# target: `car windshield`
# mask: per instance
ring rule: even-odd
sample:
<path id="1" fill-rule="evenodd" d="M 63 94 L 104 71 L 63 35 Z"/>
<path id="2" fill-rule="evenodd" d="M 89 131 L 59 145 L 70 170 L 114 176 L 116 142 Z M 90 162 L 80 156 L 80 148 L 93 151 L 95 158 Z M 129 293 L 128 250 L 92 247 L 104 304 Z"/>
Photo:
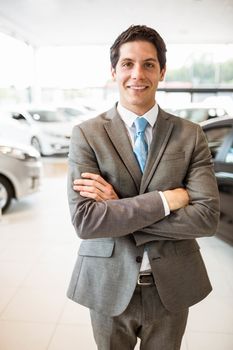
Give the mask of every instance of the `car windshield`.
<path id="1" fill-rule="evenodd" d="M 198 123 L 218 116 L 222 116 L 226 115 L 226 112 L 221 108 L 211 108 L 205 107 L 207 108 L 199 107 L 197 108 L 187 108 L 174 110 L 174 114 L 176 114 L 181 117 L 192 121 L 196 123 Z"/>
<path id="2" fill-rule="evenodd" d="M 185 119 L 192 120 L 190 121 L 196 122 L 200 122 L 208 119 L 208 111 L 207 109 L 203 109 L 199 108 L 201 109 L 187 109 L 175 110 L 174 113 Z"/>
<path id="3" fill-rule="evenodd" d="M 54 110 L 30 110 L 29 112 L 32 116 L 33 119 L 38 122 L 63 122 L 67 120 L 67 119 L 63 114 L 58 111 Z"/>

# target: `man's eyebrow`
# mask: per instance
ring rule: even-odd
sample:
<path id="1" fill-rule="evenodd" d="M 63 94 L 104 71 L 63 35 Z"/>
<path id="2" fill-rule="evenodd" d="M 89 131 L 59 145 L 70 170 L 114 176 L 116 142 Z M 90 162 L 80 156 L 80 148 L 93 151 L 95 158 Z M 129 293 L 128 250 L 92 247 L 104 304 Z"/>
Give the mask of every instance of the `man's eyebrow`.
<path id="1" fill-rule="evenodd" d="M 133 59 L 125 57 L 126 58 L 122 58 L 119 60 L 124 61 L 133 61 Z"/>
<path id="2" fill-rule="evenodd" d="M 142 61 L 145 61 L 143 62 L 152 61 L 157 62 L 158 60 L 158 59 L 151 57 L 152 58 L 148 58 Z M 128 61 L 134 61 L 134 59 L 125 57 L 125 58 L 120 59 L 121 62 Z"/>
<path id="3" fill-rule="evenodd" d="M 149 58 L 144 60 L 145 62 L 150 61 L 158 62 L 157 61 L 159 60 L 155 58 Z"/>

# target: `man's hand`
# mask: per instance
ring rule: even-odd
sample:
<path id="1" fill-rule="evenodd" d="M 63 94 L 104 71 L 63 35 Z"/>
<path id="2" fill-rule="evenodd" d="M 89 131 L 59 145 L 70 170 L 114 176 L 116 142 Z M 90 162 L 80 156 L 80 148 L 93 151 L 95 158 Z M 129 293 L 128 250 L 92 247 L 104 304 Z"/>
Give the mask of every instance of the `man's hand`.
<path id="1" fill-rule="evenodd" d="M 118 199 L 118 197 L 111 184 L 110 184 L 103 179 L 100 175 L 91 173 L 81 173 L 82 179 L 78 179 L 74 180 L 73 187 L 74 190 L 80 193 L 81 196 L 94 199 L 96 201 L 104 201 L 109 200 Z"/>
<path id="2" fill-rule="evenodd" d="M 73 189 L 78 192 L 84 197 L 93 199 L 97 201 L 102 201 L 116 199 L 120 199 L 114 190 L 113 186 L 103 179 L 100 175 L 91 173 L 81 173 L 82 179 L 78 179 L 74 180 Z M 181 188 L 176 188 L 178 189 L 168 190 L 163 192 L 168 204 L 171 211 L 179 209 L 186 206 L 189 202 L 189 198 L 188 193 L 185 189 Z"/>
<path id="3" fill-rule="evenodd" d="M 166 199 L 170 209 L 172 211 L 182 208 L 188 205 L 189 201 L 189 196 L 187 190 L 186 190 L 183 188 L 176 188 L 178 189 L 168 190 L 163 192 L 164 195 Z"/>

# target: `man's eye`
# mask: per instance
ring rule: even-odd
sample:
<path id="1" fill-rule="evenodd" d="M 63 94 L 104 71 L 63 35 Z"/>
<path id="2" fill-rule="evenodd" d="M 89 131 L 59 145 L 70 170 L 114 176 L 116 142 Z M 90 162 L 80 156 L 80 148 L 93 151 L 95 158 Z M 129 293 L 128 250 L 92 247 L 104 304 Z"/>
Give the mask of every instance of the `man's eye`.
<path id="1" fill-rule="evenodd" d="M 124 62 L 122 65 L 123 67 L 128 68 L 132 67 L 132 62 Z"/>
<path id="2" fill-rule="evenodd" d="M 154 68 L 154 64 L 149 62 L 146 62 L 145 65 L 146 68 Z"/>

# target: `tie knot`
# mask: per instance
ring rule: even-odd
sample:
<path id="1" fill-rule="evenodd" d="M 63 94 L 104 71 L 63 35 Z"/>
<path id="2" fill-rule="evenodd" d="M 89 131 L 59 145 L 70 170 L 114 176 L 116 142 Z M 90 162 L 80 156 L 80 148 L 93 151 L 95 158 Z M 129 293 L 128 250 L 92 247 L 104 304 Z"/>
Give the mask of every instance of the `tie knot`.
<path id="1" fill-rule="evenodd" d="M 148 122 L 145 118 L 141 117 L 142 118 L 137 117 L 139 118 L 136 118 L 134 122 L 136 129 L 136 133 L 140 133 L 138 132 L 142 133 L 144 132 L 148 123 Z"/>

